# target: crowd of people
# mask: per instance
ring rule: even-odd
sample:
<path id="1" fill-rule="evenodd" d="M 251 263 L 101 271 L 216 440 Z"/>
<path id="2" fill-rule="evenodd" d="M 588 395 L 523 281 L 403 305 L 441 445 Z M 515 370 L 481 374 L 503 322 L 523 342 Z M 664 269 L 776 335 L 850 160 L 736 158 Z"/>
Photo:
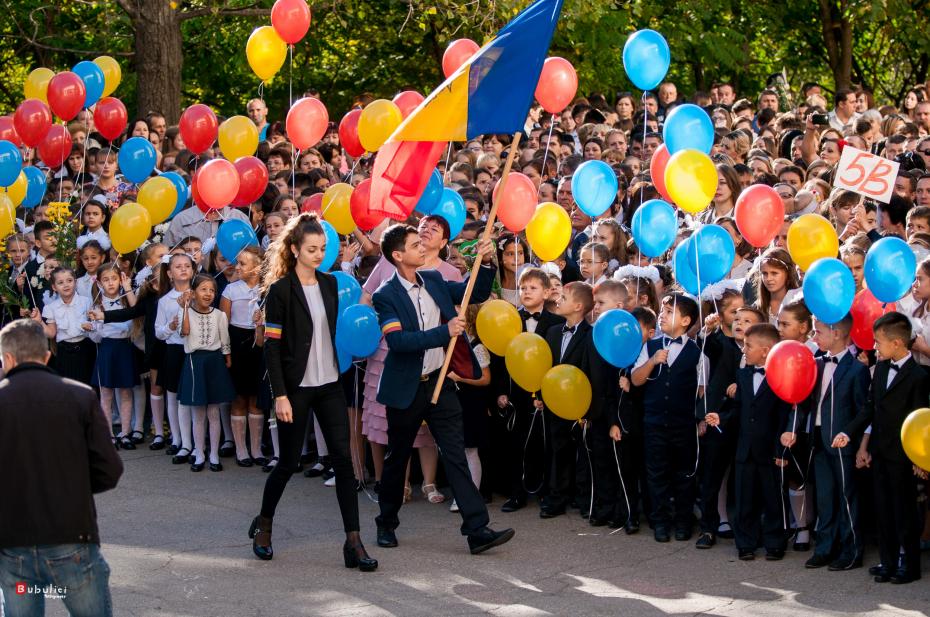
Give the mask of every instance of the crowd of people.
<path id="1" fill-rule="evenodd" d="M 394 508 L 379 518 L 379 544 L 392 547 L 397 508 L 415 497 L 407 457 L 416 449 L 422 499 L 481 519 L 459 470 L 505 513 L 537 505 L 543 519 L 577 512 L 591 524 L 637 533 L 646 522 L 659 542 L 690 540 L 697 525 L 699 550 L 733 537 L 740 559 L 781 559 L 787 550 L 810 552 L 805 567 L 845 570 L 862 566 L 863 544 L 877 531 L 881 562 L 869 571 L 880 582 L 907 583 L 920 577 L 920 551 L 930 544 L 926 472 L 910 465 L 897 436 L 907 413 L 930 404 L 930 310 L 930 83 L 910 89 L 899 108 L 879 104 L 867 89 L 835 91 L 810 82 L 795 92 L 775 78 L 771 87 L 745 98 L 726 82 L 687 99 L 705 109 L 716 127 L 712 153 L 719 184 L 712 203 L 698 216 L 678 212 L 680 243 L 705 224 L 716 222 L 731 233 L 737 252 L 729 277 L 693 298 L 676 283 L 670 253 L 654 259 L 640 253 L 630 231 L 632 215 L 643 202 L 662 197 L 650 175 L 650 160 L 662 142 L 662 120 L 683 98 L 672 82 L 662 83 L 656 93 L 589 94 L 554 116 L 531 106 L 513 168 L 534 182 L 540 202 L 557 202 L 571 217 L 572 238 L 562 256 L 541 264 L 523 236 L 493 227 L 493 252 L 478 244 L 513 136 L 494 134 L 451 145 L 437 168 L 466 203 L 467 221 L 456 238 L 442 216 L 414 214 L 406 223 L 387 220 L 368 234 L 358 230 L 342 238 L 335 268 L 358 279 L 385 332 L 378 351 L 338 374 L 334 346 L 318 336 L 295 374 L 278 357 L 294 351 L 282 337 L 282 306 L 272 308 L 275 283 L 294 273 L 298 298 L 319 333 L 332 297 L 308 292 L 315 251 L 311 197 L 337 181 L 356 185 L 372 173 L 372 154 L 354 160 L 343 151 L 334 122 L 318 146 L 297 152 L 260 98 L 248 102 L 247 113 L 261 133 L 257 157 L 267 165 L 270 183 L 260 199 L 246 208 L 227 207 L 204 214 L 190 203 L 134 254 L 116 255 L 107 236 L 108 220 L 123 203 L 134 201 L 139 187 L 122 178 L 116 156 L 120 141 L 136 136 L 150 139 L 158 151 L 157 173 L 173 171 L 187 178 L 219 149 L 196 156 L 186 149 L 180 131 L 157 112 L 129 123 L 126 134 L 111 145 L 94 130 L 92 114 L 84 110 L 68 127 L 75 144 L 61 170 L 47 170 L 48 192 L 40 206 L 18 212 L 19 231 L 5 239 L 4 321 L 27 317 L 39 322 L 54 345 L 52 365 L 60 374 L 96 388 L 117 448 L 164 450 L 172 463 L 220 473 L 224 459 L 270 473 L 261 513 L 251 528 L 259 557 L 270 558 L 271 517 L 289 475 L 300 471 L 337 488 L 347 530 L 346 564 L 373 567 L 358 540 L 358 514 L 347 491 L 364 490 Z M 478 363 L 476 374 L 448 374 L 462 410 L 463 461 L 445 462 L 453 494 L 443 493 L 437 439 L 426 422 L 412 427 L 400 463 L 388 456 L 389 428 L 399 398 L 385 392 L 400 387 L 391 357 L 410 342 L 392 335 L 402 326 L 377 296 L 413 264 L 451 284 L 464 280 L 476 259 L 488 258 L 475 299 L 499 298 L 518 308 L 526 330 L 546 337 L 555 363 L 576 365 L 588 375 L 595 394 L 582 421 L 564 421 L 510 380 L 505 363 L 482 346 L 475 324 L 481 303 L 472 303 L 461 319 L 427 328 L 437 307 L 419 307 L 422 333 L 445 330 L 424 353 L 423 380 L 434 379 L 448 337 L 464 333 Z M 829 325 L 814 320 L 800 292 L 802 274 L 786 248 L 787 227 L 799 216 L 814 212 L 831 220 L 841 244 L 839 256 L 863 289 L 863 261 L 871 244 L 884 236 L 901 236 L 913 249 L 919 263 L 913 291 L 874 325 L 875 349 L 860 349 L 850 341 L 851 317 Z M 766 355 L 780 339 L 802 342 L 818 353 L 818 380 L 810 400 L 794 408 L 779 400 L 763 381 Z M 882 205 L 832 186 L 837 164 L 847 145 L 899 161 L 891 202 Z M 734 218 L 735 201 L 752 184 L 772 185 L 784 202 L 786 217 L 771 246 L 759 251 L 742 238 Z M 614 307 L 632 312 L 643 332 L 642 352 L 632 368 L 617 370 L 602 359 L 592 343 L 592 323 Z M 620 187 L 610 211 L 593 220 L 574 204 L 571 175 L 583 161 L 601 159 L 615 170 Z M 260 239 L 229 263 L 215 246 L 218 224 L 233 217 L 250 222 Z M 72 265 L 56 256 L 56 203 L 65 201 L 79 231 Z M 330 442 L 343 440 L 320 389 L 337 381 L 349 416 L 348 450 Z M 280 399 L 304 390 L 314 414 L 282 428 Z M 404 288 L 415 295 L 418 279 L 434 295 L 429 280 L 413 276 Z M 32 148 L 22 147 L 24 165 L 39 165 Z M 480 521 L 468 529 L 469 541 L 484 528 Z M 488 535 L 473 551 L 501 541 Z"/>

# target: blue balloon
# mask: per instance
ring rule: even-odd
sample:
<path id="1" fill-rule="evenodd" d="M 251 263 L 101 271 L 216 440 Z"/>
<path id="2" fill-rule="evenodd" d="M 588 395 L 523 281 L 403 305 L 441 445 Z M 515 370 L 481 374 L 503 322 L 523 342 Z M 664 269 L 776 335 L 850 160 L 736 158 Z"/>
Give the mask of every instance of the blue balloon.
<path id="1" fill-rule="evenodd" d="M 675 249 L 673 255 L 673 268 L 675 279 L 680 286 L 688 293 L 695 296 L 709 284 L 702 279 L 700 289 L 697 278 L 689 263 L 688 255 L 691 238 L 689 239 L 679 244 Z"/>
<path id="2" fill-rule="evenodd" d="M 341 271 L 336 271 L 332 273 L 337 280 L 338 300 L 338 312 L 341 314 L 345 309 L 354 304 L 357 304 L 361 298 L 362 290 L 358 281 L 352 276 Z"/>
<path id="3" fill-rule="evenodd" d="M 335 263 L 338 257 L 340 241 L 339 236 L 334 227 L 328 221 L 319 221 L 324 230 L 326 239 L 326 243 L 323 260 L 318 268 L 323 271 L 329 271 Z"/>
<path id="4" fill-rule="evenodd" d="M 688 262 L 691 269 L 701 283 L 715 283 L 725 278 L 730 272 L 735 256 L 735 247 L 731 236 L 725 229 L 718 225 L 705 225 L 694 234 L 688 244 Z"/>
<path id="5" fill-rule="evenodd" d="M 336 348 L 353 357 L 368 357 L 376 351 L 380 343 L 381 333 L 376 313 L 369 305 L 355 304 L 346 308 L 344 312 L 338 317 L 336 328 Z"/>
<path id="6" fill-rule="evenodd" d="M 142 137 L 132 137 L 126 141 L 120 149 L 118 156 L 118 166 L 124 177 L 132 183 L 141 183 L 150 175 L 156 165 L 156 155 L 155 148 L 149 140 Z"/>
<path id="7" fill-rule="evenodd" d="M 247 246 L 251 245 L 258 246 L 258 240 L 255 232 L 249 223 L 238 219 L 229 219 L 220 224 L 216 236 L 216 243 L 222 255 L 230 262 L 234 263 L 240 252 Z"/>
<path id="8" fill-rule="evenodd" d="M 663 138 L 670 156 L 685 149 L 698 150 L 706 154 L 710 154 L 714 140 L 714 128 L 712 120 L 703 109 L 693 104 L 684 104 L 675 107 L 666 117 L 663 132 Z"/>
<path id="9" fill-rule="evenodd" d="M 587 214 L 592 217 L 600 216 L 607 210 L 617 197 L 618 183 L 616 174 L 606 162 L 598 160 L 590 160 L 581 164 L 572 175 L 571 182 L 572 196 L 579 207 Z"/>
<path id="10" fill-rule="evenodd" d="M 438 203 L 441 197 L 443 189 L 443 183 L 442 176 L 438 169 L 434 169 L 426 186 L 415 208 L 416 211 L 426 215 L 432 214 Z"/>
<path id="11" fill-rule="evenodd" d="M 644 29 L 633 33 L 626 41 L 623 51 L 623 62 L 624 68 L 630 80 L 641 90 L 651 90 L 656 88 L 664 78 L 670 65 L 671 56 L 668 44 L 664 37 L 654 30 Z"/>
<path id="12" fill-rule="evenodd" d="M 895 302 L 905 295 L 910 289 L 914 282 L 916 273 L 916 258 L 911 248 L 902 239 L 895 237 L 886 237 L 873 244 L 867 253 L 864 263 L 864 276 L 867 286 L 879 301 L 885 303 Z"/>
<path id="13" fill-rule="evenodd" d="M 84 107 L 88 108 L 95 104 L 100 99 L 103 94 L 105 83 L 105 77 L 103 72 L 95 63 L 88 61 L 81 61 L 74 66 L 72 71 L 80 77 L 85 86 L 85 96 Z"/>
<path id="14" fill-rule="evenodd" d="M 351 365 L 352 361 L 352 356 L 341 349 L 337 345 L 336 352 L 339 372 L 343 373 L 348 370 Z M 352 401 L 346 401 L 350 406 L 354 406 Z"/>
<path id="15" fill-rule="evenodd" d="M 40 204 L 46 192 L 47 186 L 47 182 L 45 174 L 39 169 L 33 166 L 26 166 L 23 170 L 27 180 L 27 190 L 26 195 L 22 203 L 23 207 L 29 209 L 33 208 Z"/>
<path id="16" fill-rule="evenodd" d="M 177 192 L 177 201 L 174 210 L 168 218 L 171 219 L 184 209 L 188 198 L 188 187 L 184 179 L 177 172 L 164 172 L 160 176 L 170 180 L 174 186 Z"/>
<path id="17" fill-rule="evenodd" d="M 593 330 L 593 336 L 595 347 L 602 358 L 612 365 L 618 368 L 625 368 L 631 366 L 639 356 L 643 340 L 643 335 L 640 324 L 629 312 L 619 309 L 612 309 L 600 315 L 594 325 Z"/>
<path id="18" fill-rule="evenodd" d="M 431 214 L 441 216 L 448 222 L 450 229 L 450 240 L 456 238 L 464 225 L 466 214 L 465 204 L 463 198 L 453 189 L 447 187 L 442 189 L 441 196 L 439 202 Z"/>
<path id="19" fill-rule="evenodd" d="M 0 140 L 0 186 L 7 187 L 13 184 L 17 179 L 22 169 L 22 156 L 20 151 L 16 145 L 6 140 Z"/>
<path id="20" fill-rule="evenodd" d="M 804 301 L 808 308 L 818 320 L 828 324 L 834 324 L 842 320 L 850 312 L 855 294 L 855 281 L 849 268 L 841 260 L 834 258 L 821 258 L 813 263 L 806 273 L 802 285 Z"/>
<path id="21" fill-rule="evenodd" d="M 675 209 L 667 202 L 657 199 L 653 199 L 642 204 L 635 212 L 632 219 L 632 231 L 635 243 L 642 254 L 652 258 L 660 256 L 672 246 L 676 238 L 678 221 Z"/>

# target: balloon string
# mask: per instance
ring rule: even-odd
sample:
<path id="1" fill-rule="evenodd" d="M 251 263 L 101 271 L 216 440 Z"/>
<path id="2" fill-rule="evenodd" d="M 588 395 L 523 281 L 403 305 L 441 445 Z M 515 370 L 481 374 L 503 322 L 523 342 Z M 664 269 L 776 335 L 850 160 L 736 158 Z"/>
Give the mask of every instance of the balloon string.
<path id="1" fill-rule="evenodd" d="M 293 61 L 293 45 L 289 43 L 288 47 L 289 53 L 289 109 L 293 104 L 293 92 L 292 83 Z"/>
<path id="2" fill-rule="evenodd" d="M 542 164 L 543 168 L 540 173 L 541 175 L 545 174 L 548 160 L 549 150 L 549 146 L 554 127 L 556 115 L 552 114 L 550 122 L 550 126 L 548 134 L 546 141 L 544 155 Z M 557 166 L 557 174 L 558 172 L 558 164 Z"/>
<path id="3" fill-rule="evenodd" d="M 60 171 L 66 171 L 66 159 L 64 159 L 64 142 L 62 139 L 62 155 L 64 160 L 61 166 Z M 63 188 L 61 178 L 59 178 L 59 202 L 63 201 Z M 61 124 L 63 129 L 67 130 L 64 119 Z"/>
<path id="4" fill-rule="evenodd" d="M 643 155 L 642 159 L 645 163 L 645 141 L 647 133 L 648 119 L 648 110 L 646 106 L 646 101 L 648 90 L 643 92 L 642 100 L 644 117 L 643 128 L 643 139 L 641 145 L 641 152 Z M 640 200 L 640 204 L 641 206 L 644 196 L 645 184 L 641 185 Z M 655 179 L 652 179 L 654 184 Z"/>
<path id="5" fill-rule="evenodd" d="M 448 144 L 447 153 L 445 161 L 445 165 L 444 169 L 446 177 L 451 177 L 449 173 L 449 161 L 451 156 L 452 144 L 451 140 Z"/>
<path id="6" fill-rule="evenodd" d="M 90 196 L 97 187 L 99 182 L 100 175 L 98 173 L 94 180 L 88 195 L 87 199 L 83 200 L 80 206 L 78 213 L 75 214 L 75 217 L 79 217 L 87 203 L 89 202 L 91 198 Z M 112 151 L 112 143 L 108 143 L 105 159 L 106 157 L 107 159 Z M 85 161 L 85 167 L 86 165 L 86 159 Z"/>

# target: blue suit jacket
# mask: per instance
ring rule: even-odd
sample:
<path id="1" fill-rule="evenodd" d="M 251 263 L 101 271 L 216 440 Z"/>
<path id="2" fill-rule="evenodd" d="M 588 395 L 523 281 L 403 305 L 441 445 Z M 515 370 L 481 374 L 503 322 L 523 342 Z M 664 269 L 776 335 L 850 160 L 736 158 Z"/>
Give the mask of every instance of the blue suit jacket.
<path id="1" fill-rule="evenodd" d="M 462 302 L 467 282 L 449 282 L 444 280 L 439 272 L 431 270 L 417 272 L 425 288 L 440 309 L 441 324 L 436 328 L 421 330 L 413 304 L 397 273 L 376 289 L 372 299 L 388 349 L 378 388 L 377 401 L 386 406 L 397 408 L 410 407 L 419 385 L 425 351 L 446 346 L 450 339 L 446 322 L 457 316 L 456 305 Z M 456 346 L 451 370 L 463 376 L 478 378 L 480 369 L 467 341 L 460 341 Z M 472 302 L 482 302 L 488 298 L 496 269 L 482 266 L 479 271 L 472 296 Z M 471 365 L 471 375 L 467 371 L 469 361 Z"/>

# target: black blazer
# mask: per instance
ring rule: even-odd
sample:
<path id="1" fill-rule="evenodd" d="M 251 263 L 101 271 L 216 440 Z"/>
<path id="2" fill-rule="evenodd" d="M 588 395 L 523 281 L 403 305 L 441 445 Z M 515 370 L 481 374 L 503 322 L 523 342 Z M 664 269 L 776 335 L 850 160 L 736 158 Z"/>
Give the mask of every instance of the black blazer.
<path id="1" fill-rule="evenodd" d="M 880 361 L 876 365 L 868 398 L 858 414 L 849 422 L 844 431 L 851 439 L 858 438 L 871 423 L 872 429 L 869 444 L 870 452 L 892 462 L 903 464 L 910 464 L 901 442 L 901 428 L 906 417 L 916 409 L 927 407 L 930 402 L 930 378 L 925 368 L 910 357 L 897 372 L 889 388 L 886 385 L 891 362 L 887 360 Z"/>
<path id="2" fill-rule="evenodd" d="M 592 399 L 590 407 L 584 418 L 588 420 L 595 420 L 609 413 L 615 408 L 617 401 L 617 393 L 618 373 L 616 369 L 604 361 L 594 346 L 593 337 L 593 328 L 588 322 L 583 320 L 578 325 L 566 349 L 564 357 L 561 353 L 562 333 L 564 325 L 551 326 L 545 336 L 552 353 L 553 365 L 568 364 L 579 368 L 589 379 L 592 389 Z"/>
<path id="3" fill-rule="evenodd" d="M 506 367 L 504 357 L 492 355 L 491 371 L 492 375 L 492 386 L 495 400 L 502 395 L 507 395 L 514 407 L 522 407 L 530 404 L 530 394 L 521 388 L 511 379 Z M 561 326 L 565 322 L 564 318 L 547 310 L 543 309 L 537 322 L 535 333 L 544 338 L 552 326 Z M 521 310 L 522 331 L 527 333 L 525 311 Z"/>
<path id="4" fill-rule="evenodd" d="M 776 456 L 781 457 L 780 437 L 784 430 L 791 406 L 777 397 L 764 379 L 757 393 L 753 394 L 753 372 L 750 366 L 739 370 L 737 377 L 737 386 L 732 415 L 728 415 L 723 422 L 723 431 L 737 430 L 736 462 L 741 463 L 773 464 Z"/>
<path id="5" fill-rule="evenodd" d="M 0 467 L 3 471 L 4 480 L 0 494 L 0 549 L 22 546 L 100 542 L 93 495 L 115 487 L 123 471 L 123 465 L 110 439 L 110 431 L 94 392 L 90 387 L 59 376 L 42 364 L 24 363 L 13 368 L 0 383 Z"/>
<path id="6" fill-rule="evenodd" d="M 711 359 L 712 366 L 709 382 L 705 392 L 706 412 L 716 412 L 722 416 L 729 413 L 732 402 L 726 395 L 726 391 L 730 385 L 736 383 L 743 353 L 734 339 L 722 335 L 713 339 L 708 337 L 705 347 L 705 352 L 714 339 L 714 359 Z M 704 401 L 698 400 L 696 404 L 696 419 L 701 422 L 706 417 Z"/>
<path id="7" fill-rule="evenodd" d="M 264 351 L 273 397 L 285 396 L 298 388 L 305 374 L 314 330 L 309 307 L 300 282 L 296 274 L 292 271 L 285 276 L 273 283 L 268 290 L 265 302 L 265 330 Z M 335 339 L 338 308 L 338 292 L 336 279 L 333 275 L 317 270 L 316 275 L 326 312 L 328 325 L 334 353 L 336 349 Z"/>

